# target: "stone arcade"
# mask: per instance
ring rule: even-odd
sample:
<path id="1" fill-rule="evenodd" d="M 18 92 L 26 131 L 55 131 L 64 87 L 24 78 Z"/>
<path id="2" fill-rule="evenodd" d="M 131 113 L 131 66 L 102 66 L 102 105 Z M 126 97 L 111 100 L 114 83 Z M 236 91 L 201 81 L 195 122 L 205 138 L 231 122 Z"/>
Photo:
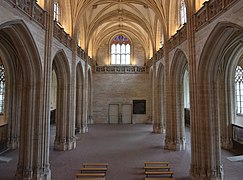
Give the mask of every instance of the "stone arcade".
<path id="1" fill-rule="evenodd" d="M 165 133 L 164 148 L 172 151 L 184 151 L 186 146 L 185 125 L 190 125 L 191 139 L 191 151 L 190 174 L 188 178 L 195 180 L 202 179 L 218 180 L 223 179 L 224 173 L 221 157 L 221 148 L 242 152 L 243 126 L 243 77 L 243 0 L 238 0 L 88 0 L 0 0 L 0 152 L 7 150 L 19 149 L 16 179 L 51 179 L 50 157 L 50 124 L 54 123 L 56 128 L 54 143 L 54 150 L 63 151 L 72 150 L 77 147 L 76 134 L 88 133 L 90 124 L 140 124 L 144 123 L 153 125 L 153 133 Z"/>

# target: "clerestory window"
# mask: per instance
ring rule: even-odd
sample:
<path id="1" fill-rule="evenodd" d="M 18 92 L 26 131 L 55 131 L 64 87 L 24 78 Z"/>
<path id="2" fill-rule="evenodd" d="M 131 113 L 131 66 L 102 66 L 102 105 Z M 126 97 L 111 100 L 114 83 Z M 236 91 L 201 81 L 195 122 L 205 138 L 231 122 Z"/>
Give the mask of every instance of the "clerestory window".
<path id="1" fill-rule="evenodd" d="M 127 65 L 131 64 L 130 58 L 131 44 L 129 39 L 123 35 L 119 35 L 113 39 L 111 45 L 111 64 L 114 65 Z"/>
<path id="2" fill-rule="evenodd" d="M 184 0 L 181 0 L 180 3 L 180 7 L 179 12 L 180 12 L 179 16 L 180 18 L 179 17 L 180 23 L 181 26 L 187 22 L 186 9 L 186 5 Z"/>
<path id="3" fill-rule="evenodd" d="M 57 1 L 55 1 L 54 4 L 54 20 L 59 23 L 59 18 L 60 14 L 59 5 Z"/>

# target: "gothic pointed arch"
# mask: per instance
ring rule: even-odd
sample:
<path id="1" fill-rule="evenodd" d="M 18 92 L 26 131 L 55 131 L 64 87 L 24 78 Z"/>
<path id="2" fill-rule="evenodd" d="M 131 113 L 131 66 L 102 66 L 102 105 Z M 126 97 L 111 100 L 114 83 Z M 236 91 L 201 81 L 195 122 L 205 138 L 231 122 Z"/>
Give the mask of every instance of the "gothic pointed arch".
<path id="1" fill-rule="evenodd" d="M 36 44 L 25 22 L 21 20 L 14 20 L 12 21 L 8 21 L 0 25 L 0 56 L 6 72 L 6 95 L 5 108 L 6 122 L 8 125 L 8 132 L 7 136 L 8 140 L 8 147 L 12 149 L 19 147 L 18 167 L 17 168 L 16 177 L 22 179 L 33 179 L 39 177 L 50 176 L 49 167 L 49 162 L 45 161 L 40 155 L 42 151 L 48 151 L 48 147 L 45 148 L 42 142 L 44 137 L 39 135 L 44 133 L 41 128 L 43 119 L 41 119 L 42 115 L 42 90 L 42 76 L 43 74 L 41 61 Z M 39 169 L 44 169 L 46 173 L 41 173 Z"/>
<path id="2" fill-rule="evenodd" d="M 177 49 L 173 58 L 172 61 L 170 69 L 170 77 L 171 83 L 170 81 L 171 93 L 171 105 L 170 103 L 172 121 L 168 122 L 166 122 L 166 149 L 183 150 L 185 150 L 185 141 L 186 143 L 185 134 L 184 112 L 183 89 L 183 81 L 184 75 L 188 65 L 187 60 L 187 58 L 183 51 L 179 49 Z"/>
<path id="3" fill-rule="evenodd" d="M 69 111 L 70 103 L 70 72 L 70 68 L 68 60 L 66 55 L 64 51 L 60 49 L 55 55 L 53 59 L 52 67 L 56 74 L 57 78 L 57 97 L 56 120 L 56 135 L 54 145 L 54 149 L 57 150 L 69 150 L 74 148 L 75 146 L 75 138 L 73 137 L 73 133 L 70 133 L 70 131 L 73 131 L 69 125 L 70 123 L 70 109 Z"/>
<path id="4" fill-rule="evenodd" d="M 243 33 L 243 28 L 238 26 L 238 25 L 227 22 L 222 22 L 217 24 L 211 33 L 205 45 L 199 62 L 197 78 L 198 88 L 199 86 L 197 99 L 199 103 L 197 109 L 197 120 L 194 126 L 201 127 L 199 134 L 201 134 L 199 143 L 197 144 L 203 147 L 203 151 L 196 149 L 192 150 L 196 156 L 192 159 L 193 167 L 191 166 L 192 176 L 196 176 L 197 174 L 194 168 L 199 167 L 199 162 L 201 167 L 204 167 L 205 171 L 215 172 L 214 174 L 206 175 L 214 178 L 222 178 L 223 173 L 220 147 L 222 146 L 227 149 L 231 147 L 232 139 L 231 124 L 234 120 L 235 115 L 234 88 L 234 84 L 235 70 L 240 55 L 243 51 L 242 45 Z M 199 158 L 203 154 L 209 160 L 200 162 Z M 192 139 L 192 144 L 196 143 L 196 137 Z M 208 129 L 203 132 L 201 129 Z"/>

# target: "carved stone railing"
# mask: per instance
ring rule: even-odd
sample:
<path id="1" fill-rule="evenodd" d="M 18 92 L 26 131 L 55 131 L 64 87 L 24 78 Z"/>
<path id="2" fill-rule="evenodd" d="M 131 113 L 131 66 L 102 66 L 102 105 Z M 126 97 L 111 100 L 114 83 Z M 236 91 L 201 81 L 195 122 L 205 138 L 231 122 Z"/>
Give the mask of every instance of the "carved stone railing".
<path id="1" fill-rule="evenodd" d="M 92 65 L 92 58 L 88 56 L 88 63 L 91 67 Z"/>
<path id="2" fill-rule="evenodd" d="M 36 0 L 9 0 L 7 1 L 14 5 L 13 6 L 17 8 L 26 14 L 32 19 L 40 25 L 40 26 L 45 27 L 46 25 L 46 11 L 41 8 L 36 2 Z"/>
<path id="3" fill-rule="evenodd" d="M 121 66 L 123 65 L 119 66 L 114 66 L 110 65 L 112 66 L 96 66 L 95 68 L 95 72 L 98 73 L 107 73 L 114 74 L 112 73 L 117 74 L 134 74 L 143 73 L 147 73 L 146 68 L 145 66 Z"/>
<path id="4" fill-rule="evenodd" d="M 64 31 L 64 27 L 63 29 L 55 20 L 54 22 L 54 37 L 60 42 L 71 50 L 72 50 L 72 39 L 69 34 L 68 34 Z"/>
<path id="5" fill-rule="evenodd" d="M 235 2 L 239 1 L 237 0 L 209 0 L 211 1 L 206 1 L 203 5 L 203 6 L 200 10 L 195 13 L 195 26 L 196 30 L 197 30 L 207 24 L 214 18 L 222 13 L 227 8 Z"/>
<path id="6" fill-rule="evenodd" d="M 184 25 L 181 29 L 177 30 L 176 34 L 175 34 L 169 39 L 167 43 L 168 43 L 168 49 L 171 50 L 178 46 L 182 43 L 187 40 L 187 26 L 185 23 Z"/>
<path id="7" fill-rule="evenodd" d="M 85 52 L 81 47 L 77 45 L 77 56 L 84 60 L 85 58 Z"/>

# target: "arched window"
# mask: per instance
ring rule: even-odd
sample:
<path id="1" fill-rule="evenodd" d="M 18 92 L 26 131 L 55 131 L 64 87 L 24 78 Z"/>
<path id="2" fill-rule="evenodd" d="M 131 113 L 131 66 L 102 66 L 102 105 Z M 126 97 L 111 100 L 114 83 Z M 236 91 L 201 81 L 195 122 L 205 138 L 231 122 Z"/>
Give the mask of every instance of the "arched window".
<path id="1" fill-rule="evenodd" d="M 126 65 L 130 64 L 130 52 L 131 48 L 130 44 L 131 44 L 129 39 L 122 35 L 119 35 L 113 39 L 111 45 L 111 64 L 115 65 L 116 64 Z"/>
<path id="2" fill-rule="evenodd" d="M 239 114 L 243 114 L 243 69 L 239 66 L 236 67 L 235 80 L 235 91 L 236 99 L 235 97 L 236 101 L 236 113 Z"/>
<path id="3" fill-rule="evenodd" d="M 59 5 L 57 1 L 54 1 L 54 20 L 59 23 L 59 18 L 60 14 Z"/>
<path id="4" fill-rule="evenodd" d="M 0 65 L 0 114 L 1 116 L 4 112 L 4 107 L 5 91 L 5 70 L 3 65 Z"/>
<path id="5" fill-rule="evenodd" d="M 179 13 L 180 11 L 179 15 L 180 19 L 179 17 L 180 24 L 181 26 L 187 22 L 186 9 L 186 5 L 184 0 L 181 0 L 180 3 Z"/>

